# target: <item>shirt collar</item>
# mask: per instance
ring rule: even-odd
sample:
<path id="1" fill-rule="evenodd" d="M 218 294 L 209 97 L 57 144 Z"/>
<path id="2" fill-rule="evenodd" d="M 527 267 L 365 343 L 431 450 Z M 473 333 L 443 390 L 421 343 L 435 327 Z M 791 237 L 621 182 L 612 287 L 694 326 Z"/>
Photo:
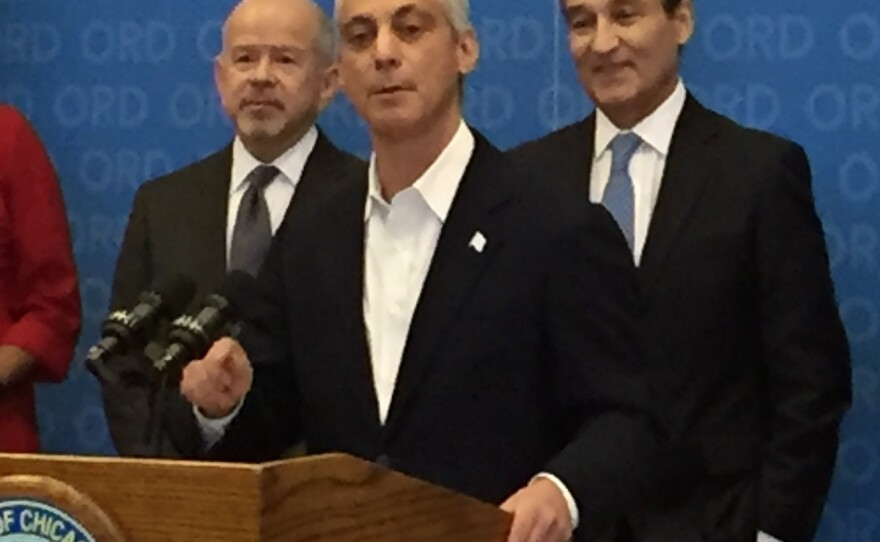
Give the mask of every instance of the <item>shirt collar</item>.
<path id="1" fill-rule="evenodd" d="M 411 188 L 418 192 L 441 223 L 445 222 L 459 185 L 475 148 L 475 137 L 462 119 L 454 136 L 428 169 L 414 182 Z M 365 220 L 369 219 L 375 205 L 386 206 L 388 205 L 381 193 L 381 187 L 376 170 L 375 152 L 370 159 L 368 178 L 369 189 L 365 207 Z"/>
<path id="2" fill-rule="evenodd" d="M 279 169 L 282 175 L 278 177 L 296 188 L 302 174 L 309 156 L 316 145 L 318 135 L 317 130 L 313 125 L 295 145 L 290 148 L 270 164 L 265 164 L 257 159 L 247 150 L 239 137 L 235 138 L 232 149 L 232 168 L 230 188 L 230 194 L 246 190 L 245 181 L 247 176 L 256 168 L 262 165 L 273 165 Z"/>
<path id="3" fill-rule="evenodd" d="M 674 91 L 659 107 L 633 127 L 630 131 L 636 134 L 645 143 L 652 147 L 655 151 L 664 156 L 668 154 L 674 129 L 685 103 L 687 95 L 683 82 L 679 79 Z M 620 133 L 626 131 L 618 128 L 613 123 L 602 111 L 597 109 L 596 116 L 595 151 L 594 160 L 598 160 L 608 148 L 615 137 Z"/>

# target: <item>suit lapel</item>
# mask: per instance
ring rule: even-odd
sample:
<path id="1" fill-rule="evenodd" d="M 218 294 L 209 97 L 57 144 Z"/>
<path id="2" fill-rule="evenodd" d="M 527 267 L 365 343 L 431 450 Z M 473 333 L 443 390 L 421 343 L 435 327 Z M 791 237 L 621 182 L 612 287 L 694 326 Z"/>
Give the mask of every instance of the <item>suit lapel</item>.
<path id="1" fill-rule="evenodd" d="M 232 148 L 231 144 L 205 161 L 203 170 L 196 173 L 203 178 L 197 180 L 198 192 L 193 200 L 195 222 L 191 230 L 194 244 L 192 253 L 196 268 L 200 271 L 205 284 L 210 288 L 218 286 L 222 281 L 226 271 L 226 245 L 227 215 L 232 162 Z"/>
<path id="2" fill-rule="evenodd" d="M 389 432 L 393 432 L 408 409 L 407 404 L 414 396 L 426 373 L 436 360 L 442 339 L 483 272 L 504 244 L 503 230 L 495 226 L 491 214 L 513 197 L 508 188 L 510 184 L 497 177 L 505 175 L 500 152 L 475 132 L 476 144 L 473 155 L 464 175 L 441 233 L 410 327 L 386 425 Z M 481 253 L 469 245 L 478 232 L 487 241 Z"/>
<path id="3" fill-rule="evenodd" d="M 327 301 L 332 303 L 330 316 L 334 333 L 338 338 L 339 356 L 345 383 L 349 388 L 358 405 L 358 411 L 375 430 L 379 432 L 379 414 L 363 308 L 364 290 L 364 271 L 365 233 L 364 214 L 367 191 L 366 175 L 363 183 L 346 185 L 344 192 L 327 207 L 330 211 L 314 233 L 325 238 L 314 246 L 322 247 L 320 264 L 314 268 L 323 276 L 311 277 L 315 282 L 327 284 L 320 291 L 328 293 Z"/>
<path id="4" fill-rule="evenodd" d="M 579 149 L 574 156 L 579 156 L 580 152 L 584 153 L 583 158 L 573 160 L 563 158 L 560 162 L 566 170 L 562 173 L 576 180 L 576 184 L 585 183 L 587 199 L 589 198 L 591 183 L 592 167 L 595 151 L 595 129 L 596 121 L 595 112 L 576 125 L 572 131 L 572 144 L 561 146 L 566 149 L 570 148 Z"/>
<path id="5" fill-rule="evenodd" d="M 655 279 L 664 259 L 669 252 L 694 206 L 701 196 L 712 173 L 714 161 L 712 152 L 707 145 L 714 135 L 711 116 L 696 100 L 689 95 L 674 132 L 657 201 L 652 217 L 639 269 L 643 284 L 648 288 Z"/>

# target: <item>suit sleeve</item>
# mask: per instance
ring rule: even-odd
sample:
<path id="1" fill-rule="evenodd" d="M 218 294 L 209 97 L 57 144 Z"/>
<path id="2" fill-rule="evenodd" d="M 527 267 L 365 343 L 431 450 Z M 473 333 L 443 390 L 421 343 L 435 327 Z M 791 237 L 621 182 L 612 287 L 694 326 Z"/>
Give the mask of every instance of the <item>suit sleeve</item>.
<path id="1" fill-rule="evenodd" d="M 7 170 L 2 173 L 5 183 L 5 198 L 14 228 L 12 242 L 16 259 L 18 285 L 27 289 L 20 307 L 20 317 L 0 338 L 0 344 L 17 346 L 31 354 L 37 361 L 36 379 L 58 381 L 66 375 L 81 325 L 80 300 L 65 208 L 54 169 L 36 134 L 21 116 L 13 114 L 12 118 L 5 120 L 13 132 L 13 147 Z"/>
<path id="2" fill-rule="evenodd" d="M 760 492 L 760 530 L 786 542 L 808 541 L 812 539 L 824 505 L 832 476 L 838 445 L 838 432 L 841 420 L 851 401 L 850 359 L 847 341 L 837 308 L 821 224 L 814 207 L 811 189 L 811 175 L 807 157 L 800 147 L 791 144 L 766 174 L 767 187 L 761 204 L 756 237 L 759 262 L 763 344 L 765 353 L 766 389 L 762 395 L 767 401 L 770 435 L 763 455 Z"/>
<path id="3" fill-rule="evenodd" d="M 662 437 L 662 428 L 654 412 L 647 365 L 644 360 L 638 324 L 641 303 L 635 269 L 624 239 L 605 209 L 584 202 L 582 206 L 588 210 L 582 223 L 559 243 L 555 267 L 548 283 L 548 331 L 556 360 L 555 381 L 563 404 L 571 414 L 576 429 L 574 438 L 547 467 L 547 471 L 559 477 L 574 497 L 579 513 L 581 530 L 603 529 L 637 503 L 646 493 Z"/>
<path id="4" fill-rule="evenodd" d="M 285 220 L 276 235 L 257 280 L 259 289 L 254 305 L 245 308 L 240 341 L 253 367 L 254 373 L 252 388 L 245 397 L 242 408 L 226 429 L 222 439 L 207 452 L 209 458 L 227 461 L 263 462 L 279 459 L 292 446 L 299 442 L 301 434 L 300 407 L 293 361 L 287 336 L 288 322 L 285 288 L 285 255 L 289 246 L 299 246 L 292 238 L 294 220 Z"/>
<path id="5" fill-rule="evenodd" d="M 116 265 L 113 281 L 110 304 L 111 310 L 131 307 L 136 303 L 139 294 L 149 287 L 153 279 L 151 265 L 151 251 L 149 235 L 148 212 L 148 196 L 143 185 L 135 195 Z"/>
<path id="6" fill-rule="evenodd" d="M 123 456 L 149 456 L 155 454 L 155 448 L 147 439 L 147 426 L 151 407 L 152 385 L 145 370 L 146 362 L 142 355 L 115 356 L 107 362 L 108 368 L 123 378 L 118 384 L 102 383 L 101 389 L 103 406 L 110 434 L 118 453 Z M 148 216 L 148 197 L 143 186 L 136 192 L 118 256 L 111 290 L 110 311 L 129 308 L 136 303 L 140 293 L 150 286 L 152 279 Z"/>

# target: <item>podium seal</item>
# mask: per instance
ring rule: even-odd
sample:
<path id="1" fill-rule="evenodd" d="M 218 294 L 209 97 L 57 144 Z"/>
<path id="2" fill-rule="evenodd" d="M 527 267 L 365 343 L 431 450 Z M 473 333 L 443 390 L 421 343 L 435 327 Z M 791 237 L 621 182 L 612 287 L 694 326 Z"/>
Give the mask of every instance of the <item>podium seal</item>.
<path id="1" fill-rule="evenodd" d="M 124 542 L 120 531 L 111 520 L 91 499 L 60 481 L 44 476 L 0 476 L 0 542 Z"/>
<path id="2" fill-rule="evenodd" d="M 0 500 L 0 542 L 96 542 L 94 538 L 76 521 L 61 510 L 50 505 L 29 499 L 11 499 L 9 500 Z"/>

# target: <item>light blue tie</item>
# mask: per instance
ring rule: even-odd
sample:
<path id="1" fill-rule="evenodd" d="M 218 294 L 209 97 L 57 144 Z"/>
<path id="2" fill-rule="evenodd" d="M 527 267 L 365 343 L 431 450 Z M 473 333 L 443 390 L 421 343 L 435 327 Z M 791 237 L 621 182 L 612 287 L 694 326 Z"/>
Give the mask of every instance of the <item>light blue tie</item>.
<path id="1" fill-rule="evenodd" d="M 602 203 L 614 218 L 624 235 L 631 250 L 634 246 L 634 194 L 633 183 L 629 173 L 630 161 L 641 143 L 639 136 L 633 133 L 619 133 L 611 142 L 612 162 L 610 177 L 602 198 Z"/>

